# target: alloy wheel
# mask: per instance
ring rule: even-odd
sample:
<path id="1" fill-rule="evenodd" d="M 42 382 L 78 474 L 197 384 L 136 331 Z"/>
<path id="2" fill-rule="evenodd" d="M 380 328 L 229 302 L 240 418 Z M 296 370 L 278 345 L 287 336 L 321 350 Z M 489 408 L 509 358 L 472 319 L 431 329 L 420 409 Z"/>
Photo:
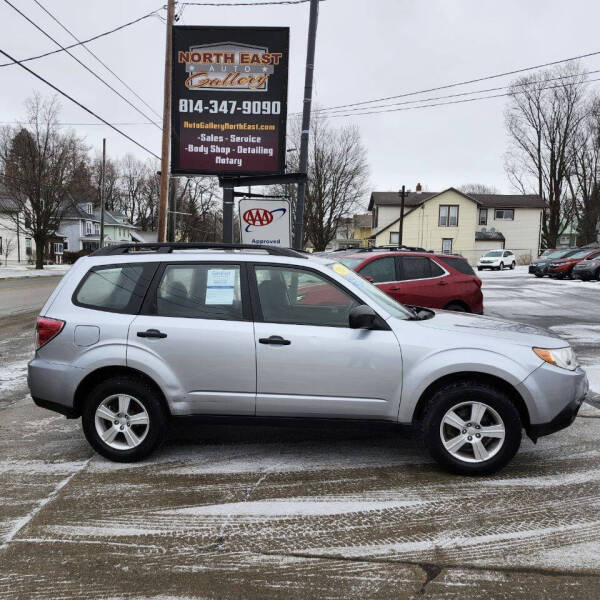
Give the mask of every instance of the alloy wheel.
<path id="1" fill-rule="evenodd" d="M 479 463 L 490 459 L 499 452 L 504 442 L 506 432 L 504 423 L 498 412 L 488 405 L 481 402 L 470 401 L 457 404 L 447 411 L 442 419 L 440 426 L 440 434 L 443 446 L 450 455 L 461 461 L 473 463 Z"/>
<path id="2" fill-rule="evenodd" d="M 95 425 L 98 435 L 103 442 L 111 448 L 119 450 L 130 450 L 140 445 L 148 434 L 150 423 L 149 414 L 141 402 L 134 397 L 127 394 L 114 394 L 104 399 L 98 406 L 95 412 Z"/>

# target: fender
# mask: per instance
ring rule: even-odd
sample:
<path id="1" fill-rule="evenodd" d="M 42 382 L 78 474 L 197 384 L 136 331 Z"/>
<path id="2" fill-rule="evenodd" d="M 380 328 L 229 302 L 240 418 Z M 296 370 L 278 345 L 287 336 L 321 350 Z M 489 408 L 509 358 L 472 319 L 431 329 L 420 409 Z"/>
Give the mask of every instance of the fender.
<path id="1" fill-rule="evenodd" d="M 526 366 L 524 361 L 519 362 L 517 354 L 514 358 L 509 358 L 496 352 L 479 348 L 457 348 L 434 352 L 410 364 L 405 363 L 403 377 L 404 384 L 398 414 L 398 423 L 411 423 L 417 404 L 423 393 L 432 383 L 447 375 L 464 372 L 475 372 L 495 376 L 505 381 L 516 388 L 538 367 Z M 532 405 L 531 400 L 528 396 L 523 398 L 530 414 L 535 409 Z"/>

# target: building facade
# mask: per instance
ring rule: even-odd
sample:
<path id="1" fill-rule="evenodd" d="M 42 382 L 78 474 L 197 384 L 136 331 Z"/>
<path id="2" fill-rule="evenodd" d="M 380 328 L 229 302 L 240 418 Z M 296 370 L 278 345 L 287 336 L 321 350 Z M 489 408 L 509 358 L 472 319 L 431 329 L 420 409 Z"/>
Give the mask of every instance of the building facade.
<path id="1" fill-rule="evenodd" d="M 538 195 L 466 194 L 454 188 L 449 188 L 441 192 L 410 192 L 405 199 L 402 243 L 407 246 L 415 246 L 439 252 L 461 254 L 473 264 L 489 249 L 505 248 L 513 251 L 524 264 L 539 254 L 544 202 Z M 375 246 L 398 245 L 401 201 L 398 192 L 372 192 L 369 207 L 373 215 L 371 239 Z"/>

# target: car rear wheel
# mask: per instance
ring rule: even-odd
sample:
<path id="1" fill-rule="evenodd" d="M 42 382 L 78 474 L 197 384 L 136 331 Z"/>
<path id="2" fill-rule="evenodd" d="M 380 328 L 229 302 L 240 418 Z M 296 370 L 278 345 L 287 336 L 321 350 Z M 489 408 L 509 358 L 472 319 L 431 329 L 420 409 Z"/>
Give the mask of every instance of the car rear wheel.
<path id="1" fill-rule="evenodd" d="M 101 455 L 111 460 L 121 462 L 134 462 L 145 458 L 163 441 L 167 427 L 167 418 L 157 391 L 141 380 L 129 377 L 121 377 L 104 381 L 89 394 L 85 404 L 82 416 L 82 424 L 85 435 L 91 446 Z"/>
<path id="2" fill-rule="evenodd" d="M 513 270 L 514 270 L 516 266 L 516 262 L 514 260 L 511 264 L 510 269 Z"/>
<path id="3" fill-rule="evenodd" d="M 467 308 L 463 305 L 459 303 L 453 302 L 448 304 L 445 308 L 445 310 L 448 310 L 458 312 L 469 312 Z"/>
<path id="4" fill-rule="evenodd" d="M 514 456 L 520 445 L 522 434 L 522 425 L 518 410 L 507 395 L 502 391 L 488 384 L 475 381 L 462 381 L 445 385 L 432 396 L 423 415 L 422 426 L 424 442 L 430 454 L 437 462 L 450 471 L 467 475 L 481 475 L 496 472 L 507 464 Z"/>

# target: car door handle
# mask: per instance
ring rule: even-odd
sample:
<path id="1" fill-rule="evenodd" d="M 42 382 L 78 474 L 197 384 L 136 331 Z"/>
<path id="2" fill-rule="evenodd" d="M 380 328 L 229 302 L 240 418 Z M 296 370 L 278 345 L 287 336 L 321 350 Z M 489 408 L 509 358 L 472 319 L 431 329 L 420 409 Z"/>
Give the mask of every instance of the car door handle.
<path id="1" fill-rule="evenodd" d="M 441 281 L 437 284 L 443 286 L 448 285 L 448 282 L 446 281 Z"/>
<path id="2" fill-rule="evenodd" d="M 292 341 L 287 340 L 280 336 L 273 335 L 267 338 L 260 338 L 258 342 L 262 344 L 279 345 L 290 345 Z"/>
<path id="3" fill-rule="evenodd" d="M 145 331 L 141 331 L 137 332 L 137 336 L 139 337 L 146 338 L 166 338 L 168 334 L 164 333 L 163 333 L 156 329 L 149 329 Z"/>

